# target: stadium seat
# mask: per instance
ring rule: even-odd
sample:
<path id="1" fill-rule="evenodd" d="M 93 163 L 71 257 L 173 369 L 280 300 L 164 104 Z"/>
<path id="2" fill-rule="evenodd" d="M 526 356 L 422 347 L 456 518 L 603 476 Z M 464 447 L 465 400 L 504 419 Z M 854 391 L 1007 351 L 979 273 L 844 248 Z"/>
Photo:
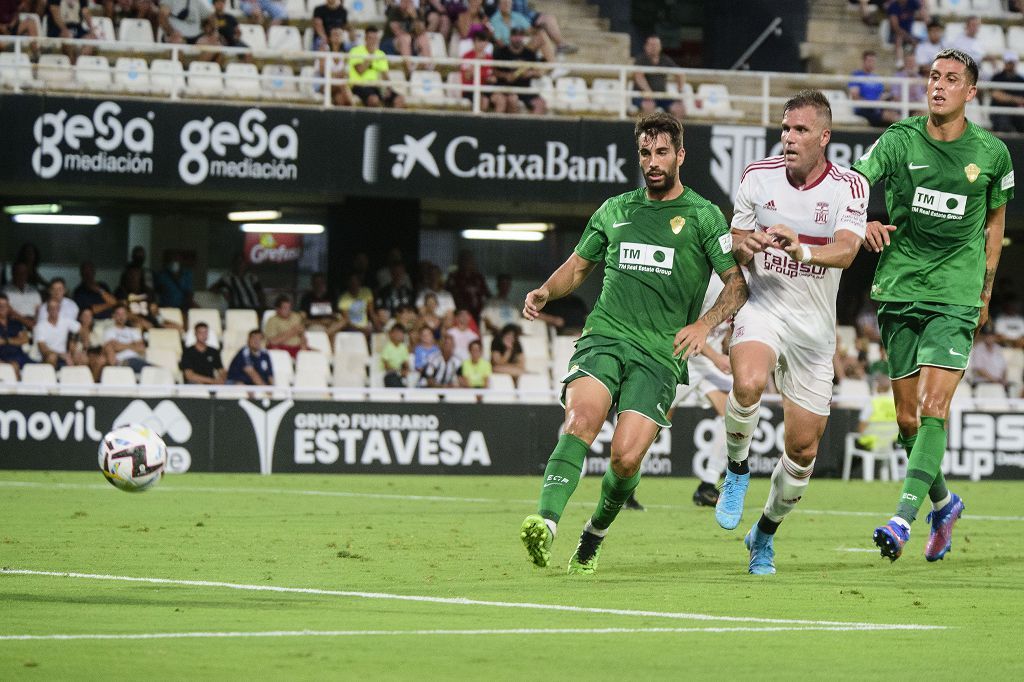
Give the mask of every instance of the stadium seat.
<path id="1" fill-rule="evenodd" d="M 1024 26 L 1010 26 L 1007 31 L 1007 41 L 1009 49 L 1014 51 L 1019 54 L 1024 52 Z"/>
<path id="2" fill-rule="evenodd" d="M 966 16 L 973 13 L 972 4 L 972 0 L 934 0 L 936 4 L 936 9 L 937 13 L 961 16 Z"/>
<path id="3" fill-rule="evenodd" d="M 462 82 L 461 73 L 457 71 L 450 71 L 445 80 L 445 86 L 444 91 L 448 104 L 468 108 L 472 106 L 472 102 L 468 99 L 463 97 L 462 93 L 465 86 Z"/>
<path id="4" fill-rule="evenodd" d="M 147 366 L 142 369 L 139 384 L 145 386 L 168 386 L 175 384 L 173 375 L 167 368 L 154 365 Z"/>
<path id="5" fill-rule="evenodd" d="M 347 369 L 357 370 L 365 375 L 365 368 L 370 358 L 365 336 L 360 332 L 351 332 L 341 331 L 334 336 L 334 366 L 336 371 Z"/>
<path id="6" fill-rule="evenodd" d="M 323 100 L 323 92 L 317 92 L 317 87 L 323 88 L 323 81 L 317 75 L 315 66 L 303 66 L 299 71 L 298 95 L 301 99 L 313 102 L 319 102 Z"/>
<path id="7" fill-rule="evenodd" d="M 324 357 L 329 359 L 332 355 L 332 351 L 329 336 L 325 331 L 317 329 L 306 330 L 306 340 L 311 350 L 321 353 Z"/>
<path id="8" fill-rule="evenodd" d="M 308 26 L 302 33 L 302 49 L 305 51 L 313 51 L 313 45 L 315 38 L 315 32 L 312 26 Z"/>
<path id="9" fill-rule="evenodd" d="M 58 388 L 58 394 L 65 395 L 91 395 L 95 393 L 95 381 L 90 367 L 78 365 L 80 366 L 66 366 L 57 371 L 57 377 L 60 384 Z"/>
<path id="10" fill-rule="evenodd" d="M 482 393 L 482 401 L 485 403 L 496 403 L 505 404 L 517 402 L 518 398 L 512 377 L 510 375 L 498 373 L 491 376 L 487 390 Z"/>
<path id="11" fill-rule="evenodd" d="M 37 75 L 47 89 L 61 89 L 68 90 L 76 88 L 73 69 L 69 57 L 63 54 L 44 54 L 39 57 Z"/>
<path id="12" fill-rule="evenodd" d="M 716 118 L 737 118 L 742 116 L 742 112 L 732 108 L 730 94 L 726 85 L 705 83 L 698 86 L 696 96 L 700 103 L 700 111 L 705 115 Z"/>
<path id="13" fill-rule="evenodd" d="M 182 352 L 182 337 L 178 330 L 165 328 L 154 328 L 146 332 L 147 340 L 147 347 L 155 349 L 166 349 L 174 353 L 176 357 L 180 359 Z"/>
<path id="14" fill-rule="evenodd" d="M 383 332 L 376 332 L 371 334 L 370 345 L 372 356 L 378 356 L 387 342 L 388 338 L 387 334 Z"/>
<path id="15" fill-rule="evenodd" d="M 481 390 L 477 389 L 448 389 L 442 396 L 443 402 L 450 403 L 477 403 L 481 394 Z"/>
<path id="16" fill-rule="evenodd" d="M 122 43 L 139 45 L 140 46 L 150 45 L 155 42 L 152 25 L 148 20 L 144 19 L 126 18 L 122 18 L 119 25 L 118 41 Z"/>
<path id="17" fill-rule="evenodd" d="M 150 75 L 150 91 L 154 94 L 170 94 L 174 92 L 181 92 L 185 86 L 184 70 L 181 63 L 177 60 L 161 59 L 157 58 L 151 61 L 149 69 Z"/>
<path id="18" fill-rule="evenodd" d="M 692 86 L 689 82 L 684 82 L 681 95 L 684 107 L 686 113 L 693 114 L 697 112 L 698 108 L 696 102 L 696 96 Z M 670 80 L 666 84 L 666 92 L 673 94 L 679 94 L 678 83 Z"/>
<path id="19" fill-rule="evenodd" d="M 528 373 L 521 376 L 518 383 L 519 397 L 521 402 L 529 404 L 549 404 L 553 402 L 551 382 L 546 373 Z"/>
<path id="20" fill-rule="evenodd" d="M 625 94 L 621 92 L 620 83 L 617 79 L 607 78 L 595 78 L 591 84 L 591 99 L 594 110 L 609 113 L 615 113 L 619 112 Z"/>
<path id="21" fill-rule="evenodd" d="M 225 94 L 230 97 L 236 97 L 246 99 L 257 99 L 262 95 L 259 70 L 255 64 L 238 62 L 234 62 L 227 65 L 224 72 Z"/>
<path id="22" fill-rule="evenodd" d="M 841 124 L 849 124 L 862 125 L 865 120 L 854 114 L 852 105 L 847 92 L 843 90 L 836 89 L 834 90 L 821 90 L 822 93 L 828 100 L 832 110 L 833 122 Z"/>
<path id="23" fill-rule="evenodd" d="M 294 387 L 299 388 L 327 388 L 330 375 L 327 356 L 317 351 L 299 351 L 296 360 Z"/>
<path id="24" fill-rule="evenodd" d="M 405 73 L 403 69 L 398 68 L 396 69 L 390 69 L 387 73 L 387 78 L 389 86 L 394 92 L 404 97 L 408 97 L 409 93 L 408 81 Z"/>
<path id="25" fill-rule="evenodd" d="M 14 367 L 7 363 L 0 363 L 0 384 L 17 384 L 17 378 Z"/>
<path id="26" fill-rule="evenodd" d="M 435 71 L 426 71 L 418 70 L 413 72 L 409 80 L 409 97 L 410 103 L 440 106 L 447 104 L 445 93 L 444 82 L 440 74 Z"/>
<path id="27" fill-rule="evenodd" d="M 187 330 L 192 331 L 198 322 L 205 322 L 209 327 L 210 332 L 218 337 L 222 336 L 222 328 L 220 311 L 214 308 L 193 308 L 188 311 L 188 321 Z"/>
<path id="28" fill-rule="evenodd" d="M 280 25 L 273 25 L 269 27 L 267 35 L 267 43 L 269 51 L 278 52 L 301 52 L 303 48 L 302 43 L 302 36 L 299 30 L 294 26 Z M 302 5 L 302 0 L 290 0 L 290 2 L 297 2 Z"/>
<path id="29" fill-rule="evenodd" d="M 548 339 L 544 336 L 522 336 L 519 341 L 523 349 L 527 372 L 542 373 L 548 373 L 550 362 L 550 355 Z"/>
<path id="30" fill-rule="evenodd" d="M 75 67 L 75 80 L 86 90 L 110 93 L 113 81 L 110 65 L 106 57 L 100 56 L 79 56 Z"/>
<path id="31" fill-rule="evenodd" d="M 963 408 L 968 409 L 973 403 L 973 395 L 970 385 L 962 379 L 955 390 L 955 391 L 951 402 Z"/>
<path id="32" fill-rule="evenodd" d="M 856 408 L 862 407 L 867 402 L 871 395 L 871 391 L 870 387 L 865 379 L 841 379 L 835 393 L 839 404 Z"/>
<path id="33" fill-rule="evenodd" d="M 23 366 L 21 370 L 21 384 L 19 392 L 23 393 L 42 394 L 47 393 L 57 385 L 57 378 L 55 370 L 53 366 L 45 363 L 28 363 Z"/>
<path id="34" fill-rule="evenodd" d="M 946 45 L 951 44 L 953 40 L 963 34 L 964 30 L 964 22 L 947 22 L 943 40 Z"/>
<path id="35" fill-rule="evenodd" d="M 582 77 L 564 76 L 555 80 L 555 93 L 554 100 L 551 104 L 552 108 L 561 111 L 582 111 L 590 108 L 590 103 L 586 81 Z"/>
<path id="36" fill-rule="evenodd" d="M 115 87 L 125 92 L 142 94 L 148 93 L 150 89 L 149 66 L 144 58 L 119 57 L 115 63 L 114 79 Z"/>
<path id="37" fill-rule="evenodd" d="M 1007 43 L 1005 34 L 1001 25 L 993 24 L 982 24 L 978 33 L 978 39 L 985 52 L 986 56 L 995 57 L 1000 57 L 1007 48 Z"/>
<path id="38" fill-rule="evenodd" d="M 230 308 L 225 311 L 225 332 L 232 331 L 242 332 L 244 334 L 248 334 L 248 332 L 259 327 L 259 319 L 255 310 L 238 308 Z"/>
<path id="39" fill-rule="evenodd" d="M 239 26 L 241 42 L 245 43 L 254 52 L 266 52 L 268 47 L 267 37 L 262 25 L 257 24 L 241 23 Z"/>
<path id="40" fill-rule="evenodd" d="M 192 61 L 189 65 L 186 93 L 193 96 L 199 96 L 214 97 L 222 95 L 224 91 L 224 82 L 220 65 L 215 62 Z"/>
<path id="41" fill-rule="evenodd" d="M 427 32 L 430 53 L 430 57 L 435 58 L 444 58 L 448 56 L 448 51 L 443 34 L 436 32 Z"/>
<path id="42" fill-rule="evenodd" d="M 275 386 L 290 386 L 294 378 L 294 370 L 291 355 L 286 351 L 278 349 L 271 349 L 267 351 L 270 356 Z"/>
<path id="43" fill-rule="evenodd" d="M 864 481 L 874 481 L 876 461 L 883 464 L 879 478 L 883 480 L 901 480 L 903 476 L 902 471 L 906 458 L 902 448 L 895 444 L 900 430 L 895 422 L 868 422 L 864 433 L 853 432 L 846 435 L 842 479 L 849 481 L 854 457 L 861 457 Z M 866 449 L 857 444 L 858 439 L 869 436 L 877 441 L 874 449 Z"/>
<path id="44" fill-rule="evenodd" d="M 563 375 L 567 369 L 571 358 L 575 351 L 575 347 L 576 337 L 570 336 L 555 336 L 553 340 L 552 349 L 552 360 L 553 376 L 557 379 Z"/>
<path id="45" fill-rule="evenodd" d="M 126 366 L 106 366 L 101 370 L 100 383 L 106 386 L 136 386 L 137 382 L 134 370 Z"/>
<path id="46" fill-rule="evenodd" d="M 530 86 L 538 91 L 538 93 L 546 102 L 551 103 L 554 99 L 555 94 L 554 81 L 548 76 L 542 76 L 531 80 Z"/>
<path id="47" fill-rule="evenodd" d="M 998 411 L 1008 410 L 1010 406 L 1007 397 L 1006 389 L 1001 383 L 980 383 L 975 387 L 973 392 L 976 408 L 983 410 Z"/>
<path id="48" fill-rule="evenodd" d="M 383 13 L 378 10 L 376 0 L 346 0 L 344 6 L 348 12 L 348 16 L 350 23 L 363 25 L 376 24 L 380 24 L 385 21 L 385 17 Z"/>
<path id="49" fill-rule="evenodd" d="M 184 317 L 180 308 L 168 307 L 161 307 L 159 310 L 160 315 L 165 321 L 174 322 L 183 328 L 185 325 Z"/>
<path id="50" fill-rule="evenodd" d="M 336 388 L 344 388 L 348 387 L 355 388 L 361 388 L 366 386 L 366 372 L 365 368 L 353 368 L 335 363 L 331 384 Z"/>
<path id="51" fill-rule="evenodd" d="M 547 338 L 548 334 L 548 327 L 547 323 L 540 320 L 530 320 L 522 319 L 517 322 L 522 331 L 522 336 L 542 336 Z"/>
<path id="52" fill-rule="evenodd" d="M 0 85 L 11 88 L 20 87 L 26 87 L 33 88 L 41 85 L 33 76 L 33 70 L 30 57 L 27 53 L 0 52 Z"/>
<path id="53" fill-rule="evenodd" d="M 305 0 L 286 0 L 285 5 L 285 9 L 287 13 L 288 21 L 295 22 L 310 20 L 313 12 L 308 8 Z M 295 28 L 291 27 L 271 26 L 271 36 L 274 28 Z M 270 39 L 271 49 L 275 49 L 273 46 L 273 40 Z"/>
<path id="54" fill-rule="evenodd" d="M 291 67 L 283 64 L 268 64 L 263 67 L 263 90 L 267 95 L 280 99 L 296 99 L 298 95 L 297 83 L 294 79 L 294 72 Z"/>

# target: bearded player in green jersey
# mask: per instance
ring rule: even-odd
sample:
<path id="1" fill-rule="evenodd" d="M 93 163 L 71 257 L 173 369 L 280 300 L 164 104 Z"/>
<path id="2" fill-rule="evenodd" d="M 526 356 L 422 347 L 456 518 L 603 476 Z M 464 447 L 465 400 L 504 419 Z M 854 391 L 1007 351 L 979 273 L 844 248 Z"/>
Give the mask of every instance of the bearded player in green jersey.
<path id="1" fill-rule="evenodd" d="M 559 519 L 580 478 L 582 464 L 612 405 L 619 414 L 611 443 L 610 465 L 603 477 L 599 502 L 568 565 L 568 573 L 591 574 L 595 571 L 599 549 L 606 532 L 639 481 L 641 461 L 661 429 L 671 425 L 665 414 L 674 399 L 677 383 L 686 383 L 686 358 L 702 351 L 709 331 L 735 312 L 747 298 L 746 283 L 733 257 L 729 228 L 718 208 L 681 183 L 678 172 L 685 156 L 681 124 L 669 114 L 657 113 L 639 119 L 634 130 L 645 186 L 607 200 L 590 219 L 575 250 L 541 287 L 527 294 L 523 315 L 535 320 L 547 302 L 573 293 L 601 261 L 605 268 L 601 294 L 588 318 L 563 382 L 564 428 L 545 470 L 537 513 L 526 517 L 519 534 L 535 566 L 548 566 Z M 715 305 L 697 320 L 713 269 L 725 285 Z"/>
<path id="2" fill-rule="evenodd" d="M 953 526 L 964 510 L 963 500 L 948 491 L 941 469 L 946 443 L 945 425 L 954 392 L 967 366 L 975 330 L 985 322 L 1003 239 L 1006 202 L 1013 197 L 1014 177 L 1009 153 L 1003 142 L 965 118 L 965 104 L 976 96 L 978 69 L 972 57 L 958 50 L 946 49 L 935 56 L 928 78 L 928 116 L 908 118 L 891 126 L 853 166 L 872 183 L 886 179 L 886 202 L 891 225 L 869 222 L 865 247 L 881 253 L 871 292 L 879 303 L 878 318 L 882 341 L 886 347 L 901 437 L 909 453 L 907 473 L 895 516 L 885 525 L 875 529 L 873 538 L 883 557 L 897 560 L 909 538 L 911 526 L 927 494 L 932 503 L 930 536 L 924 551 L 927 561 L 941 560 L 950 549 Z"/>

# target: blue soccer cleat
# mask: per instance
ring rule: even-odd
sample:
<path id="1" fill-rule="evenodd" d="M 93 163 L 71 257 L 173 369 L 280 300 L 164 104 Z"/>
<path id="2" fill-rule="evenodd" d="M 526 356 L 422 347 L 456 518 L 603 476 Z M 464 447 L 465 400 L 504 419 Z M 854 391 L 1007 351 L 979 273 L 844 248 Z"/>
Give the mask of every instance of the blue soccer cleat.
<path id="1" fill-rule="evenodd" d="M 910 535 L 910 529 L 891 519 L 886 525 L 876 528 L 873 534 L 874 543 L 879 547 L 881 556 L 889 558 L 894 561 L 900 557 L 904 546 L 909 539 Z"/>
<path id="2" fill-rule="evenodd" d="M 771 575 L 776 573 L 774 562 L 773 534 L 768 534 L 761 532 L 756 523 L 744 538 L 744 543 L 750 553 L 748 572 L 755 575 Z"/>
<path id="3" fill-rule="evenodd" d="M 950 502 L 940 510 L 929 512 L 927 519 L 931 525 L 931 531 L 925 549 L 925 557 L 930 562 L 942 560 L 951 548 L 951 540 L 953 527 L 964 511 L 965 506 L 961 498 L 957 494 L 952 494 Z"/>
<path id="4" fill-rule="evenodd" d="M 741 521 L 745 497 L 749 486 L 750 474 L 736 474 L 728 470 L 716 506 L 715 516 L 718 523 L 722 528 L 729 530 L 735 529 Z"/>

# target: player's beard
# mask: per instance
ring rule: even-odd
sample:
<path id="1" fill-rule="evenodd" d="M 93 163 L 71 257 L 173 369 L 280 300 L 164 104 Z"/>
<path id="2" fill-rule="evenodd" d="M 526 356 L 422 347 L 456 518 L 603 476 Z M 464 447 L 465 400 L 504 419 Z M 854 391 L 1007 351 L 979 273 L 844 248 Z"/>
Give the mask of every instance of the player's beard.
<path id="1" fill-rule="evenodd" d="M 660 180 L 656 181 L 652 181 L 646 172 L 644 176 L 645 183 L 649 193 L 653 195 L 662 195 L 666 193 L 675 185 L 678 174 L 678 168 L 674 169 L 666 169 L 662 170 L 662 176 Z"/>

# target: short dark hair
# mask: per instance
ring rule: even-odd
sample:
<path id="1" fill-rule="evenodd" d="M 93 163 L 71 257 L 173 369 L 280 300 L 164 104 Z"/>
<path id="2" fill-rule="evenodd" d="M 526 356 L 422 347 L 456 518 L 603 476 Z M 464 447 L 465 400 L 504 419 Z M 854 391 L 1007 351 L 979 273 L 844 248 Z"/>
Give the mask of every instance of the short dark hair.
<path id="1" fill-rule="evenodd" d="M 0 300 L 10 301 L 7 295 L 5 293 L 1 292 L 0 293 Z"/>
<path id="2" fill-rule="evenodd" d="M 281 304 L 286 302 L 291 303 L 292 301 L 291 297 L 282 294 L 276 297 L 274 301 L 274 307 L 276 308 L 280 306 Z"/>
<path id="3" fill-rule="evenodd" d="M 250 330 L 247 336 L 248 339 L 250 339 L 255 335 L 263 335 L 263 332 L 259 329 L 257 328 L 253 328 L 255 329 Z"/>
<path id="4" fill-rule="evenodd" d="M 48 287 L 58 282 L 66 286 L 66 282 L 64 278 L 59 276 L 51 279 L 48 285 Z"/>
<path id="5" fill-rule="evenodd" d="M 375 26 L 368 26 L 365 30 L 364 34 L 375 33 L 381 32 L 379 28 Z"/>
<path id="6" fill-rule="evenodd" d="M 117 302 L 112 309 L 112 312 L 115 312 L 119 309 L 123 309 L 128 312 L 128 307 L 125 303 L 121 302 Z"/>
<path id="7" fill-rule="evenodd" d="M 875 50 L 871 49 L 867 49 L 862 52 L 862 59 L 867 57 L 870 56 L 877 56 L 877 52 Z"/>
<path id="8" fill-rule="evenodd" d="M 201 322 L 197 322 L 194 326 L 194 329 L 197 333 L 200 328 L 209 328 L 209 325 L 205 322 L 199 321 Z"/>
<path id="9" fill-rule="evenodd" d="M 683 148 L 683 125 L 673 116 L 664 112 L 655 112 L 640 117 L 635 124 L 634 134 L 637 147 L 641 147 L 641 138 L 653 139 L 664 133 L 677 151 Z"/>
<path id="10" fill-rule="evenodd" d="M 979 76 L 979 72 L 977 64 L 973 58 L 965 52 L 954 48 L 948 48 L 942 50 L 933 57 L 932 63 L 940 59 L 950 59 L 963 64 L 968 75 L 968 78 L 971 85 L 976 85 Z"/>
<path id="11" fill-rule="evenodd" d="M 806 107 L 814 108 L 818 114 L 824 118 L 826 123 L 826 128 L 830 128 L 832 123 L 832 113 L 829 101 L 820 91 L 811 89 L 805 89 L 800 91 L 786 102 L 784 106 L 784 113 L 789 111 Z"/>

